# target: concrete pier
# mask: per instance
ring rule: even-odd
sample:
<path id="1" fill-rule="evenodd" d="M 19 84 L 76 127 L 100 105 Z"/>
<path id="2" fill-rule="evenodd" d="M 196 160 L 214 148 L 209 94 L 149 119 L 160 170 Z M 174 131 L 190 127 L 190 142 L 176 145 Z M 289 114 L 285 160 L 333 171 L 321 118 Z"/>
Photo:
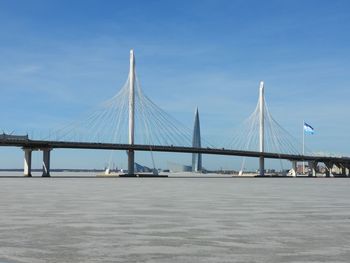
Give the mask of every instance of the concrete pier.
<path id="1" fill-rule="evenodd" d="M 43 170 L 42 177 L 50 177 L 50 155 L 51 149 L 47 148 L 48 149 L 43 149 Z"/>
<path id="2" fill-rule="evenodd" d="M 330 177 L 334 175 L 332 175 L 332 170 L 334 163 L 332 162 L 328 162 L 324 163 L 326 167 L 326 177 Z"/>
<path id="3" fill-rule="evenodd" d="M 319 164 L 315 161 L 309 161 L 308 163 L 309 169 L 310 169 L 312 170 L 308 172 L 308 174 L 309 176 L 316 177 L 316 172 L 317 164 Z"/>
<path id="4" fill-rule="evenodd" d="M 291 170 L 292 176 L 296 177 L 297 175 L 297 161 L 292 161 L 292 169 Z"/>
<path id="5" fill-rule="evenodd" d="M 30 148 L 23 148 L 24 152 L 24 176 L 29 177 L 33 176 L 32 175 L 31 173 L 32 163 L 32 149 Z"/>
<path id="6" fill-rule="evenodd" d="M 128 175 L 134 175 L 135 171 L 134 169 L 135 165 L 134 156 L 134 151 L 132 150 L 128 150 Z"/>
<path id="7" fill-rule="evenodd" d="M 342 176 L 345 176 L 343 177 L 347 176 L 346 169 L 346 167 L 342 165 L 341 168 L 341 172 Z"/>
<path id="8" fill-rule="evenodd" d="M 265 172 L 264 161 L 264 157 L 260 156 L 262 157 L 259 157 L 259 176 L 265 176 Z"/>

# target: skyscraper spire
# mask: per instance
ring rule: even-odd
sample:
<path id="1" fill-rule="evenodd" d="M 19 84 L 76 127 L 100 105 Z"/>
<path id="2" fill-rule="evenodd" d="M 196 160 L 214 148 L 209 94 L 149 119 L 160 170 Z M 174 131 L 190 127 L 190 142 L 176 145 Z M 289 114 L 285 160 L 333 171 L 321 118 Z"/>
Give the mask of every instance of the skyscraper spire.
<path id="1" fill-rule="evenodd" d="M 201 146 L 200 124 L 198 107 L 197 107 L 195 112 L 195 116 L 193 134 L 192 147 L 196 148 L 200 148 Z M 200 153 L 193 153 L 192 156 L 192 171 L 195 172 L 201 172 L 202 170 L 202 157 Z"/>

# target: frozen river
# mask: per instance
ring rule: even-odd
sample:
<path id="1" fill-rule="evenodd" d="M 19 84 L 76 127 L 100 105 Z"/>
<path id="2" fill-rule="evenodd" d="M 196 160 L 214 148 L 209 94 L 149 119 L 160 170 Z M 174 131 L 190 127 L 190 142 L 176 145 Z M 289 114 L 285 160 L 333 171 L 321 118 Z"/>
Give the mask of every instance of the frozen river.
<path id="1" fill-rule="evenodd" d="M 350 180 L 346 178 L 323 178 L 319 179 L 299 178 L 282 179 L 274 178 L 266 179 L 256 178 L 135 178 L 0 178 L 0 263 L 26 262 L 216 262 L 350 262 Z"/>

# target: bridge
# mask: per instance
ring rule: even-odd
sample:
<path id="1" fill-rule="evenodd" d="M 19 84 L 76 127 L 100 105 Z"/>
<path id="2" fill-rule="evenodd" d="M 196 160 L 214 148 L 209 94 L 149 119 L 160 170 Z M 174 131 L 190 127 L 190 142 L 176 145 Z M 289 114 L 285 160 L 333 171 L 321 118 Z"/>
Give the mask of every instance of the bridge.
<path id="1" fill-rule="evenodd" d="M 208 144 L 206 148 L 201 146 L 201 140 L 198 110 L 196 110 L 194 130 L 190 132 L 182 127 L 167 114 L 158 107 L 147 97 L 142 92 L 136 77 L 135 66 L 135 58 L 132 49 L 130 55 L 130 69 L 128 79 L 126 83 L 119 93 L 106 103 L 108 111 L 94 113 L 92 120 L 100 122 L 104 120 L 102 132 L 111 131 L 114 139 L 100 142 L 70 140 L 30 139 L 26 136 L 18 136 L 4 135 L 0 136 L 0 146 L 7 147 L 21 147 L 24 151 L 24 176 L 31 176 L 32 151 L 43 151 L 43 177 L 50 177 L 50 152 L 54 149 L 84 149 L 107 150 L 122 150 L 128 152 L 128 174 L 133 176 L 135 163 L 134 151 L 192 153 L 192 167 L 194 172 L 200 172 L 202 168 L 201 154 L 251 157 L 259 158 L 259 175 L 264 177 L 265 173 L 264 163 L 266 159 L 290 160 L 292 164 L 292 173 L 296 176 L 297 162 L 308 162 L 311 172 L 310 176 L 316 176 L 316 168 L 318 163 L 323 163 L 326 168 L 326 176 L 331 176 L 331 170 L 334 165 L 341 169 L 343 176 L 350 175 L 350 157 L 316 156 L 318 155 L 300 153 L 295 146 L 296 142 L 291 141 L 290 136 L 274 119 L 266 106 L 264 94 L 264 82 L 260 83 L 258 104 L 254 112 L 238 130 L 244 135 L 234 137 L 233 144 L 238 148 L 230 147 L 218 147 Z M 147 144 L 135 143 L 135 119 L 137 111 L 146 132 Z M 123 143 L 121 139 L 117 140 L 123 122 L 127 123 L 128 129 L 128 143 Z M 112 122 L 106 121 L 105 115 L 117 118 Z M 96 130 L 97 126 L 88 121 L 87 127 Z M 257 140 L 258 149 L 253 150 L 248 147 L 254 145 Z M 154 143 L 161 138 L 165 139 L 165 143 Z M 70 134 L 71 130 L 62 129 L 65 135 Z M 114 129 L 107 127 L 111 122 Z M 266 148 L 268 141 L 271 145 Z M 238 147 L 243 143 L 244 147 Z M 276 152 L 270 149 L 277 149 Z M 127 119 L 123 118 L 127 115 Z"/>

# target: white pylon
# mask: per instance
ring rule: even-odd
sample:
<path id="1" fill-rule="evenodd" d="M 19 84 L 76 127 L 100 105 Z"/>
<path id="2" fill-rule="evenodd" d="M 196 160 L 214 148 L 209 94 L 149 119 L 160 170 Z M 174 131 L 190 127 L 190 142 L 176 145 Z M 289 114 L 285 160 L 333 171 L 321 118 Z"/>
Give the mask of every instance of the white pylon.
<path id="1" fill-rule="evenodd" d="M 129 82 L 129 135 L 128 133 L 129 144 L 132 145 L 134 144 L 134 138 L 135 110 L 135 92 L 134 94 L 135 88 L 135 59 L 133 50 L 131 48 L 130 53 L 130 61 Z M 134 172 L 134 150 L 128 150 L 128 174 L 133 176 Z"/>
<path id="2" fill-rule="evenodd" d="M 262 81 L 260 82 L 259 95 L 259 113 L 260 119 L 259 117 L 260 122 L 259 129 L 259 150 L 262 154 L 264 151 L 264 106 L 264 82 Z M 264 176 L 264 158 L 265 157 L 261 156 L 259 158 L 259 174 L 260 176 Z"/>

